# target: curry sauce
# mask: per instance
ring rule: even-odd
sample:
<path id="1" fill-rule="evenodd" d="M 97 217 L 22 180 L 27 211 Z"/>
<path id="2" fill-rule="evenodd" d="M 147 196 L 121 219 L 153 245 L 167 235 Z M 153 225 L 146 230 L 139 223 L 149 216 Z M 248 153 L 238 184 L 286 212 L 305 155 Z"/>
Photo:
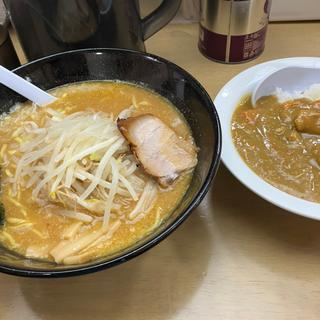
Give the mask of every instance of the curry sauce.
<path id="1" fill-rule="evenodd" d="M 283 103 L 279 103 L 276 97 L 272 96 L 261 98 L 255 107 L 251 105 L 251 96 L 246 96 L 241 101 L 233 114 L 231 127 L 233 140 L 238 152 L 249 167 L 258 175 L 272 185 L 285 192 L 309 201 L 320 202 L 320 102 L 303 99 L 294 100 Z"/>

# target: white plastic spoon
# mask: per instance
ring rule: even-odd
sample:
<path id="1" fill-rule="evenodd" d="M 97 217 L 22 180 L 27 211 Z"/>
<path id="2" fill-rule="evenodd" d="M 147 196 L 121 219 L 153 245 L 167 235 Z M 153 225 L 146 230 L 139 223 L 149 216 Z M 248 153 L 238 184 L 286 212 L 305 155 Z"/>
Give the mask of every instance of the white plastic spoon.
<path id="1" fill-rule="evenodd" d="M 54 102 L 56 98 L 26 80 L 12 72 L 0 65 L 0 83 L 1 83 L 11 89 L 38 105 L 43 105 L 48 104 Z"/>
<path id="2" fill-rule="evenodd" d="M 293 93 L 297 91 L 302 92 L 309 88 L 312 84 L 320 83 L 320 68 L 294 67 L 286 67 L 272 73 L 268 75 L 258 83 L 253 92 L 251 100 L 253 105 L 255 105 L 258 99 L 262 97 L 274 94 L 277 88 Z"/>

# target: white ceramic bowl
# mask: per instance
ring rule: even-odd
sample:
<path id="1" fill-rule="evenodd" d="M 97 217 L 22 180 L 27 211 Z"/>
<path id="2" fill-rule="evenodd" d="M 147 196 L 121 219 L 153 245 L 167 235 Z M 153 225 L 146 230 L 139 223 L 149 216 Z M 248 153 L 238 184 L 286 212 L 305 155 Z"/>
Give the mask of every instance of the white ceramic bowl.
<path id="1" fill-rule="evenodd" d="M 269 61 L 250 68 L 242 72 L 228 82 L 220 91 L 214 101 L 217 110 L 220 118 L 222 131 L 222 159 L 224 163 L 234 176 L 246 186 L 258 195 L 268 201 L 282 208 L 294 213 L 307 217 L 320 220 L 320 204 L 304 200 L 281 191 L 268 183 L 253 172 L 246 164 L 240 156 L 233 143 L 231 132 L 231 121 L 232 115 L 238 103 L 243 96 L 252 92 L 256 84 L 260 81 L 267 75 L 279 69 L 289 66 L 294 66 L 313 67 L 320 68 L 320 58 L 310 57 L 298 57 L 296 58 L 289 58 Z"/>

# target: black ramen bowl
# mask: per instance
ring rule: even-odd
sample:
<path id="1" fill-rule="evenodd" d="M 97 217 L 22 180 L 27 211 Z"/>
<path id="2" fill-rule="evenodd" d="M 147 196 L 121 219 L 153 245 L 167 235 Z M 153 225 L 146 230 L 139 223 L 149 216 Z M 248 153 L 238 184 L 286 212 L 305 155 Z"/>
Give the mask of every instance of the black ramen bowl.
<path id="1" fill-rule="evenodd" d="M 17 68 L 15 72 L 45 90 L 71 83 L 84 81 L 107 80 L 117 80 L 139 84 L 156 92 L 171 101 L 183 114 L 191 127 L 196 144 L 200 149 L 198 155 L 198 164 L 195 170 L 191 184 L 180 203 L 175 209 L 169 218 L 165 221 L 152 233 L 130 247 L 120 252 L 83 264 L 67 266 L 24 258 L 0 246 L 0 271 L 14 275 L 36 277 L 59 277 L 84 274 L 113 266 L 126 261 L 142 253 L 160 242 L 181 224 L 204 197 L 217 170 L 220 156 L 221 142 L 220 126 L 218 116 L 212 101 L 202 86 L 189 74 L 175 64 L 153 55 L 134 51 L 115 49 L 87 49 L 68 52 L 54 55 L 40 59 Z M 6 87 L 0 86 L 0 107 L 1 113 L 8 112 L 11 106 L 18 102 L 26 100 Z"/>

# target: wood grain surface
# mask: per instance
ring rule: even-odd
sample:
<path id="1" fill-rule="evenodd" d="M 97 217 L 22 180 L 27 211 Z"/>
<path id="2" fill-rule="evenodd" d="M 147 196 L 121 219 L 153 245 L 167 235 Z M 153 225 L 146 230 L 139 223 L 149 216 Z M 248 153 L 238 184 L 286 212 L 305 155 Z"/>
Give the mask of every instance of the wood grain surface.
<path id="1" fill-rule="evenodd" d="M 157 320 L 164 319 L 199 320 L 211 319 L 236 320 L 320 319 L 320 223 L 291 214 L 264 201 L 243 186 L 221 165 L 213 186 L 200 206 L 182 226 L 159 245 L 136 259 L 112 269 L 85 276 L 63 279 L 27 279 L 0 274 L 0 319 L 48 320 L 67 319 Z M 250 63 L 235 65 L 225 65 L 212 62 L 203 57 L 197 50 L 198 25 L 169 25 L 146 42 L 148 51 L 164 57 L 176 63 L 194 75 L 214 97 L 223 84 L 242 70 L 250 66 L 270 59 L 293 56 L 317 56 L 320 52 L 320 23 L 283 23 L 270 25 L 267 37 L 266 49 L 262 56 Z"/>

